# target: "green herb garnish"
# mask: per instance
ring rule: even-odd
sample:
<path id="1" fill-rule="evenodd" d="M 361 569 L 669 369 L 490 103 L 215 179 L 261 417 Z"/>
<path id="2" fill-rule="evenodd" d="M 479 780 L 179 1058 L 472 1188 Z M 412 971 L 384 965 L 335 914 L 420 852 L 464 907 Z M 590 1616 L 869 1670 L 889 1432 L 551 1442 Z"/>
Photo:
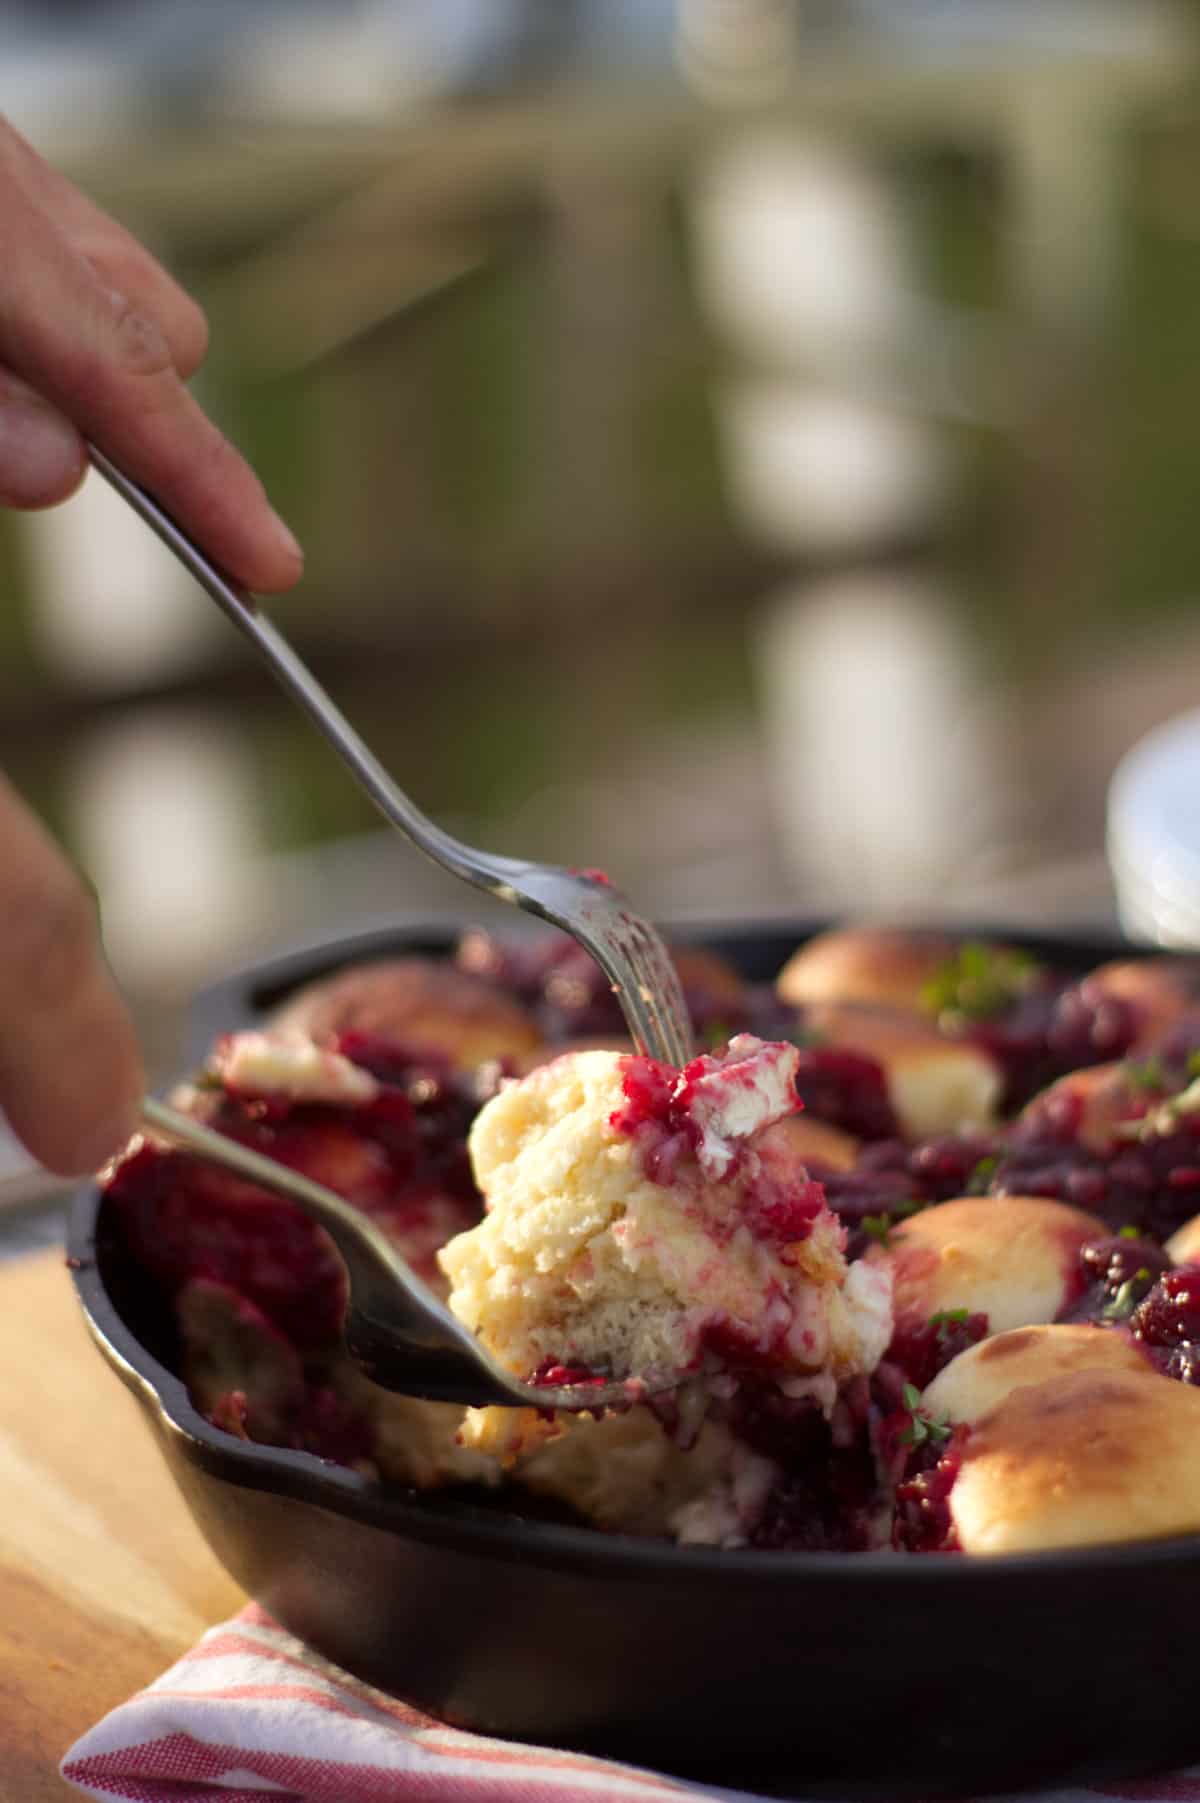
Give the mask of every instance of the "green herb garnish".
<path id="1" fill-rule="evenodd" d="M 922 988 L 920 998 L 922 1006 L 946 1025 L 987 1019 L 997 1014 L 1030 988 L 1041 967 L 1028 952 L 1014 948 L 990 946 L 979 941 L 964 942 Z"/>
<path id="2" fill-rule="evenodd" d="M 968 1175 L 965 1194 L 973 1196 L 986 1194 L 992 1177 L 1000 1162 L 998 1154 L 990 1154 L 979 1159 Z"/>
<path id="3" fill-rule="evenodd" d="M 928 1204 L 921 1198 L 910 1198 L 890 1204 L 887 1212 L 865 1216 L 861 1223 L 863 1230 L 873 1239 L 885 1247 L 889 1244 L 888 1234 L 897 1221 L 908 1218 L 924 1209 Z"/>
<path id="4" fill-rule="evenodd" d="M 732 1035 L 732 1031 L 728 1023 L 721 1021 L 714 1021 L 705 1028 L 703 1034 L 704 1043 L 708 1049 L 714 1051 L 722 1048 L 727 1045 Z"/>
<path id="5" fill-rule="evenodd" d="M 1110 1321 L 1122 1321 L 1128 1319 L 1138 1306 L 1144 1293 L 1144 1287 L 1151 1279 L 1151 1273 L 1147 1267 L 1141 1267 L 1133 1276 L 1122 1283 L 1101 1312 L 1103 1319 Z"/>
<path id="6" fill-rule="evenodd" d="M 1184 1118 L 1200 1111 L 1200 1077 L 1192 1079 L 1186 1087 L 1159 1103 L 1153 1104 L 1141 1118 L 1120 1123 L 1112 1130 L 1115 1137 L 1146 1142 L 1175 1133 Z"/>
<path id="7" fill-rule="evenodd" d="M 947 1327 L 965 1324 L 969 1317 L 969 1310 L 964 1307 L 949 1310 L 937 1311 L 929 1317 L 927 1325 L 931 1328 L 936 1329 L 941 1337 Z"/>
<path id="8" fill-rule="evenodd" d="M 1137 1226 L 1131 1224 L 1127 1224 L 1120 1227 L 1117 1237 L 1124 1239 L 1137 1239 L 1141 1237 L 1140 1230 Z"/>
<path id="9" fill-rule="evenodd" d="M 1152 1056 L 1138 1062 L 1127 1062 L 1123 1070 L 1127 1083 L 1136 1088 L 1146 1090 L 1164 1090 L 1170 1087 L 1170 1077 L 1160 1057 Z"/>
<path id="10" fill-rule="evenodd" d="M 902 1394 L 905 1409 L 909 1412 L 909 1425 L 898 1436 L 900 1444 L 916 1448 L 929 1442 L 940 1443 L 949 1437 L 952 1430 L 947 1420 L 930 1416 L 922 1410 L 920 1392 L 910 1383 L 904 1385 Z"/>

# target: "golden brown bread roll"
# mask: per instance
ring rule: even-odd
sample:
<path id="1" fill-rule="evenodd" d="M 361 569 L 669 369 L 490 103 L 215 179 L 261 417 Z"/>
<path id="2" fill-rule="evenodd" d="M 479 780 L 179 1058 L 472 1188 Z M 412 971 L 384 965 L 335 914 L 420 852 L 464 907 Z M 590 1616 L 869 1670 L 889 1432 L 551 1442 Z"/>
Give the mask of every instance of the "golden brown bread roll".
<path id="1" fill-rule="evenodd" d="M 793 954 L 777 977 L 777 992 L 793 1007 L 826 1002 L 848 1002 L 920 1010 L 924 988 L 955 955 L 957 942 L 947 934 L 909 929 L 862 926 L 834 930 L 817 935 Z"/>
<path id="2" fill-rule="evenodd" d="M 1036 1121 L 1063 1104 L 1074 1101 L 1078 1110 L 1074 1131 L 1081 1144 L 1092 1151 L 1102 1153 L 1111 1150 L 1118 1125 L 1131 1117 L 1138 1092 L 1130 1085 L 1125 1064 L 1116 1062 L 1073 1070 L 1049 1085 L 1029 1102 L 1018 1118 L 1020 1123 Z"/>
<path id="3" fill-rule="evenodd" d="M 927 1209 L 889 1230 L 887 1245 L 871 1247 L 867 1260 L 892 1265 L 896 1331 L 908 1333 L 922 1327 L 933 1313 L 963 1308 L 988 1315 L 990 1333 L 1052 1321 L 1073 1293 L 1077 1280 L 1079 1247 L 1087 1240 L 1104 1237 L 1108 1230 L 1095 1216 L 1046 1198 L 978 1197 L 954 1200 Z"/>
<path id="4" fill-rule="evenodd" d="M 702 992 L 709 1003 L 727 1003 L 732 1010 L 744 999 L 745 985 L 739 972 L 729 960 L 704 947 L 670 945 L 669 952 L 681 980 L 686 989 Z"/>
<path id="5" fill-rule="evenodd" d="M 279 1009 L 271 1023 L 280 1030 L 303 1034 L 322 1044 L 339 1033 L 353 1030 L 387 1036 L 419 1051 L 426 1049 L 449 1058 L 460 1068 L 468 1069 L 493 1058 L 521 1056 L 541 1044 L 541 1033 L 528 1010 L 486 981 L 445 963 L 414 956 L 360 964 L 302 988 Z"/>
<path id="6" fill-rule="evenodd" d="M 812 1031 L 814 1050 L 824 1047 L 856 1051 L 875 1060 L 882 1068 L 892 1109 L 906 1138 L 922 1139 L 964 1128 L 986 1127 L 994 1121 L 1003 1090 L 1003 1077 L 994 1060 L 979 1046 L 940 1034 L 932 1024 L 896 1009 L 823 1003 L 807 1009 L 804 1023 Z"/>
<path id="7" fill-rule="evenodd" d="M 1154 1373 L 1089 1369 L 1016 1390 L 972 1426 L 948 1506 L 963 1551 L 977 1556 L 1156 1538 L 1200 1529 L 1200 1391 Z"/>
<path id="8" fill-rule="evenodd" d="M 1137 1030 L 1133 1053 L 1151 1045 L 1181 1017 L 1200 1008 L 1200 960 L 1166 956 L 1151 956 L 1146 958 L 1114 961 L 1100 966 L 1088 974 L 1081 987 L 1091 996 L 1106 996 L 1131 1004 L 1136 1014 Z"/>
<path id="9" fill-rule="evenodd" d="M 786 1147 L 795 1159 L 806 1165 L 810 1163 L 826 1169 L 841 1171 L 852 1169 L 862 1146 L 858 1138 L 807 1113 L 797 1113 L 764 1129 L 759 1146 L 772 1142 Z"/>
<path id="10" fill-rule="evenodd" d="M 1018 1388 L 1047 1382 L 1090 1369 L 1138 1373 L 1154 1370 L 1146 1356 L 1128 1336 L 1113 1329 L 1087 1324 L 1044 1324 L 1003 1331 L 974 1345 L 957 1355 L 930 1383 L 923 1394 L 923 1407 L 930 1416 L 954 1423 L 974 1423 Z"/>

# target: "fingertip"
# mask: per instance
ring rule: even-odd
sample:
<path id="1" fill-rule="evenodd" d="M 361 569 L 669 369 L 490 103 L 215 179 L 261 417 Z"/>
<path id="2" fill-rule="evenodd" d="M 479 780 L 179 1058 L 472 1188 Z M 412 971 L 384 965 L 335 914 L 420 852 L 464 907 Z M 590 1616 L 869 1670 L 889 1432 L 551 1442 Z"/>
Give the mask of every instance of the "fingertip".
<path id="1" fill-rule="evenodd" d="M 29 1148 L 49 1172 L 64 1177 L 82 1177 L 98 1172 L 124 1149 L 139 1130 L 141 1113 L 135 1105 L 95 1121 L 84 1123 L 66 1135 L 61 1129 L 39 1146 Z"/>
<path id="2" fill-rule="evenodd" d="M 87 469 L 87 455 L 81 434 L 59 413 L 13 382 L 0 382 L 0 505 L 33 510 L 53 506 L 69 498 L 79 488 Z"/>
<path id="3" fill-rule="evenodd" d="M 269 511 L 264 528 L 247 547 L 242 566 L 235 574 L 255 593 L 276 594 L 292 588 L 302 577 L 304 569 L 304 552 L 294 534 L 277 514 Z"/>

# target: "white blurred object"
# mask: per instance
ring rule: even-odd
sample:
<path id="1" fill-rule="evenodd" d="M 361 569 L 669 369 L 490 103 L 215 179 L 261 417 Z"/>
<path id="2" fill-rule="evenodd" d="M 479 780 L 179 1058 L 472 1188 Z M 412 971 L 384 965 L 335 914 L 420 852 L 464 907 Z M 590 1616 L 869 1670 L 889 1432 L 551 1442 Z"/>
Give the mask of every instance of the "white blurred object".
<path id="1" fill-rule="evenodd" d="M 974 679 L 968 646 L 946 595 L 918 578 L 884 574 L 848 574 L 818 585 L 799 584 L 781 593 L 770 606 L 755 645 L 771 786 L 783 855 L 800 885 L 864 909 L 928 903 L 996 837 L 1003 790 L 998 736 L 991 707 Z"/>
<path id="2" fill-rule="evenodd" d="M 803 0 L 676 0 L 675 57 L 683 80 L 705 99 L 716 104 L 741 105 L 761 104 L 783 93 L 794 80 L 802 50 Z"/>
<path id="3" fill-rule="evenodd" d="M 866 163 L 841 148 L 778 131 L 757 131 L 729 141 L 710 159 L 694 185 L 691 214 L 695 230 L 697 291 L 713 323 L 743 354 L 789 366 L 828 365 L 907 337 L 923 311 L 894 198 Z"/>
<path id="4" fill-rule="evenodd" d="M 63 506 L 20 517 L 34 580 L 32 627 L 40 652 L 56 672 L 89 690 L 124 689 L 158 681 L 201 663 L 226 630 L 218 616 L 174 558 L 100 478 L 90 473 L 79 492 Z"/>
<path id="5" fill-rule="evenodd" d="M 25 41 L 5 41 L 3 55 L 3 115 L 52 161 L 87 154 L 111 139 L 139 109 L 136 76 L 122 50 L 89 43 L 72 44 L 31 34 Z"/>
<path id="6" fill-rule="evenodd" d="M 937 520 L 948 496 L 949 470 L 935 431 L 919 421 L 847 395 L 824 392 L 808 386 L 750 379 L 727 387 L 717 398 L 717 414 L 731 496 L 745 526 L 771 549 L 795 553 L 837 553 L 860 550 L 927 528 Z"/>
<path id="7" fill-rule="evenodd" d="M 380 34 L 374 17 L 354 8 L 346 18 L 311 16 L 266 26 L 244 45 L 236 65 L 227 71 L 224 99 L 237 111 L 259 114 L 355 121 L 386 114 L 401 99 L 414 99 L 434 90 L 435 84 L 417 45 L 408 68 L 398 68 L 390 56 L 381 55 Z"/>
<path id="8" fill-rule="evenodd" d="M 269 926 L 270 898 L 256 881 L 253 863 L 259 827 L 248 751 L 224 721 L 197 710 L 153 706 L 94 729 L 68 770 L 71 837 L 100 895 L 105 943 L 118 974 L 133 986 L 187 989 L 230 959 L 232 947 L 242 945 Z"/>
<path id="9" fill-rule="evenodd" d="M 1111 781 L 1108 797 L 1107 848 L 1122 925 L 1131 936 L 1169 947 L 1200 948 L 1200 709 L 1172 719 L 1147 734 L 1122 758 Z"/>
<path id="10" fill-rule="evenodd" d="M 524 14 L 518 0 L 359 0 L 355 4 L 273 18 L 248 33 L 235 64 L 227 68 L 224 98 L 236 111 L 359 124 L 436 98 L 503 59 L 520 32 Z"/>

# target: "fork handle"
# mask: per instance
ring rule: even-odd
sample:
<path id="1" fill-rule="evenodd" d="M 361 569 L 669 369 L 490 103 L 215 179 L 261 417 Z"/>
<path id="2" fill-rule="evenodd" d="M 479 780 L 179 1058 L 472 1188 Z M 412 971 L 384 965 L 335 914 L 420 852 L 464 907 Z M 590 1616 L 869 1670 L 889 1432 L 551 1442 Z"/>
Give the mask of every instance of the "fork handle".
<path id="1" fill-rule="evenodd" d="M 425 854 L 463 880 L 505 900 L 513 899 L 500 877 L 493 881 L 467 858 L 458 842 L 419 811 L 394 781 L 287 640 L 258 608 L 253 596 L 222 573 L 169 514 L 92 443 L 87 444 L 91 464 L 163 542 L 239 630 L 249 638 L 274 671 L 277 678 L 333 746 L 386 818 Z"/>

